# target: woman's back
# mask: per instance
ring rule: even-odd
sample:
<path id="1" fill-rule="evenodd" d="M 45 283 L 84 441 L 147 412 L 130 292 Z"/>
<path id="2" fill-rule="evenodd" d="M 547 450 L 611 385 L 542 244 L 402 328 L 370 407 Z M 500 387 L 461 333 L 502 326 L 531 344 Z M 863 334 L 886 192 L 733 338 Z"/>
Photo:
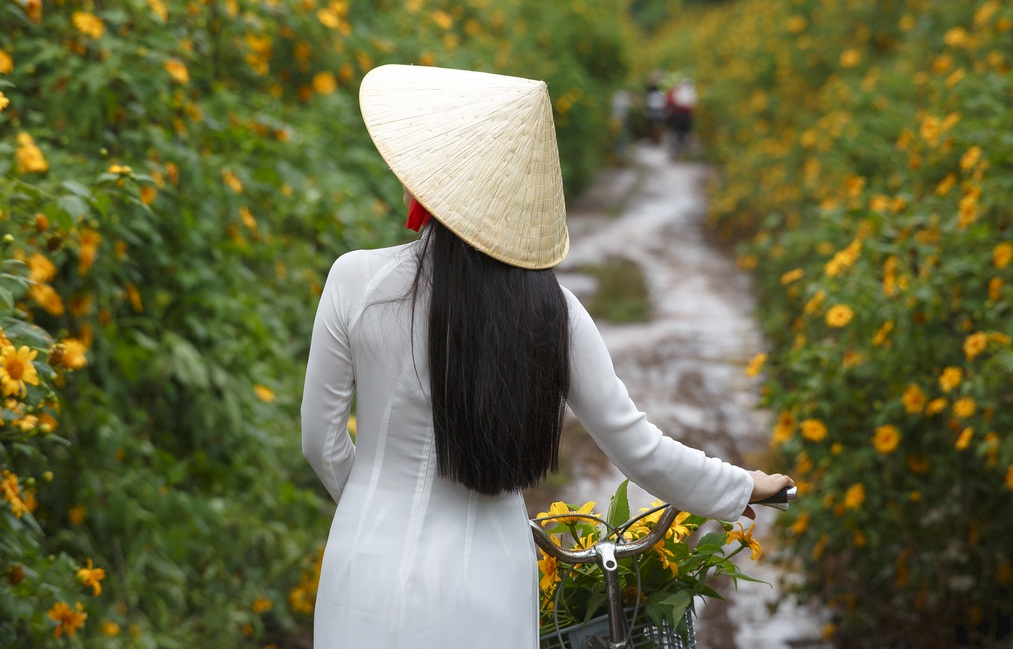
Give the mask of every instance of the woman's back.
<path id="1" fill-rule="evenodd" d="M 315 646 L 322 649 L 354 646 L 407 647 L 466 646 L 506 619 L 513 620 L 509 634 L 498 630 L 482 645 L 509 649 L 534 646 L 533 599 L 535 587 L 535 557 L 522 496 L 517 492 L 487 497 L 438 476 L 425 356 L 425 301 L 420 302 L 413 334 L 411 301 L 404 299 L 415 275 L 418 243 L 396 248 L 348 253 L 334 264 L 321 300 L 308 371 L 303 421 L 320 423 L 303 430 L 307 455 L 317 472 L 332 479 L 329 490 L 338 502 L 321 571 L 317 600 Z M 338 396 L 355 387 L 357 440 L 353 451 L 344 433 L 347 411 L 326 408 L 346 401 Z M 340 367 L 349 361 L 350 375 L 339 379 Z"/>

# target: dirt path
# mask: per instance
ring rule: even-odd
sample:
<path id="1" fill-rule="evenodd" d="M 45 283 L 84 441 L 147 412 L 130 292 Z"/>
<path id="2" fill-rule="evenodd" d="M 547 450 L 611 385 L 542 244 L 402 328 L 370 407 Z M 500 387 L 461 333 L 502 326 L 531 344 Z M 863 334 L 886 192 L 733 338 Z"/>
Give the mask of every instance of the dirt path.
<path id="1" fill-rule="evenodd" d="M 606 170 L 589 192 L 567 207 L 572 249 L 559 272 L 560 281 L 584 300 L 594 294 L 595 281 L 575 269 L 619 255 L 637 263 L 645 271 L 655 314 L 649 323 L 626 325 L 598 323 L 619 374 L 636 403 L 660 429 L 707 453 L 746 466 L 760 466 L 767 443 L 766 415 L 755 408 L 758 384 L 743 373 L 747 362 L 762 349 L 762 337 L 752 315 L 754 305 L 748 277 L 739 271 L 730 257 L 711 243 L 703 226 L 705 185 L 710 171 L 701 164 L 669 161 L 662 146 L 635 145 L 630 166 Z M 710 602 L 702 613 L 698 625 L 700 649 L 785 649 L 792 647 L 818 647 L 819 617 L 784 600 L 773 614 L 769 608 L 778 598 L 779 570 L 762 561 L 743 565 L 744 571 L 773 585 L 744 583 L 728 594 L 728 602 Z M 579 504 L 594 499 L 603 508 L 623 477 L 577 426 L 572 424 L 565 435 L 562 455 L 570 481 L 528 494 L 528 502 L 535 511 L 556 499 Z M 768 554 L 778 551 L 768 534 L 775 511 L 762 512 L 755 529 Z M 645 506 L 654 498 L 631 485 L 631 507 Z"/>

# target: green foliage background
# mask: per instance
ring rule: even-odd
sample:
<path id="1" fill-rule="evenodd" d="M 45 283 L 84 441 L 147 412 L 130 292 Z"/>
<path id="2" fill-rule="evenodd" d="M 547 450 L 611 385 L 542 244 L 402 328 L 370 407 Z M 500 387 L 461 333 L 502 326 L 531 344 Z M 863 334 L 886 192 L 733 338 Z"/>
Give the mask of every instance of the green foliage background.
<path id="1" fill-rule="evenodd" d="M 332 507 L 301 457 L 298 414 L 303 363 L 317 297 L 330 262 L 347 249 L 403 242 L 399 186 L 369 142 L 357 109 L 357 83 L 372 66 L 392 62 L 471 68 L 545 79 L 553 96 L 567 191 L 579 192 L 609 152 L 608 97 L 626 76 L 629 40 L 622 3 L 410 0 L 405 2 L 237 0 L 214 2 L 2 0 L 0 9 L 0 89 L 10 104 L 0 112 L 0 232 L 4 237 L 0 313 L 4 348 L 37 350 L 38 385 L 6 391 L 0 451 L 4 490 L 0 508 L 0 645 L 19 647 L 295 647 L 308 639 L 318 557 Z M 89 565 L 104 569 L 100 595 L 92 584 Z"/>
<path id="2" fill-rule="evenodd" d="M 739 243 L 739 263 L 751 271 L 761 295 L 759 311 L 769 342 L 762 405 L 776 414 L 771 447 L 776 464 L 799 479 L 801 500 L 785 520 L 783 536 L 805 579 L 798 595 L 821 600 L 834 616 L 825 633 L 841 647 L 946 647 L 987 644 L 1008 633 L 1013 600 L 1012 518 L 1008 515 L 1013 485 L 1013 129 L 1013 4 L 996 0 L 941 2 L 929 0 L 747 0 L 682 16 L 658 36 L 647 60 L 650 67 L 693 69 L 701 94 L 698 128 L 719 174 L 711 200 L 711 223 L 727 240 Z"/>

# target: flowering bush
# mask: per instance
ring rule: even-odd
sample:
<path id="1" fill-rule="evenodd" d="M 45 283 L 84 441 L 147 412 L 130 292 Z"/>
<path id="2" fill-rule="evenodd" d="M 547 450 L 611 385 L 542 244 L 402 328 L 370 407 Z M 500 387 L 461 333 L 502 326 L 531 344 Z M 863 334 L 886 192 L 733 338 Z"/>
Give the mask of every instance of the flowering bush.
<path id="1" fill-rule="evenodd" d="M 1009 549 L 1013 520 L 1006 515 L 1013 490 L 1013 145 L 1008 132 L 1013 119 L 1013 5 L 995 0 L 968 2 L 800 0 L 788 4 L 755 0 L 738 4 L 733 17 L 723 8 L 697 19 L 693 34 L 676 47 L 708 49 L 709 56 L 699 60 L 702 129 L 723 172 L 712 202 L 712 224 L 726 236 L 745 236 L 739 258 L 761 289 L 760 312 L 770 344 L 765 363 L 755 362 L 752 372 L 765 374 L 763 406 L 775 412 L 772 443 L 777 462 L 811 492 L 785 521 L 784 537 L 794 548 L 807 579 L 799 595 L 820 597 L 836 616 L 827 632 L 843 647 L 947 646 L 988 643 L 1008 634 L 1013 569 Z"/>
<path id="2" fill-rule="evenodd" d="M 753 528 L 735 530 L 731 523 L 715 521 L 719 531 L 712 531 L 691 543 L 691 538 L 709 519 L 681 511 L 661 540 L 641 556 L 619 559 L 618 570 L 624 605 L 629 606 L 642 605 L 647 615 L 659 626 L 663 620 L 678 621 L 678 631 L 684 634 L 683 613 L 692 607 L 695 597 L 722 598 L 711 586 L 718 577 L 726 576 L 734 582 L 738 580 L 756 581 L 740 571 L 732 559 L 744 549 L 749 549 L 751 560 L 762 556 L 762 547 L 752 536 Z M 596 503 L 589 502 L 578 508 L 562 502 L 552 503 L 548 512 L 539 513 L 538 518 L 553 542 L 573 550 L 587 549 L 600 541 L 629 542 L 645 537 L 653 530 L 663 512 L 663 504 L 657 501 L 631 520 L 627 492 L 628 480 L 620 484 L 612 497 L 606 518 L 592 512 Z M 540 627 L 543 636 L 570 625 L 584 623 L 607 610 L 602 569 L 595 563 L 570 566 L 539 549 Z M 730 543 L 736 545 L 727 555 L 724 547 Z"/>
<path id="3" fill-rule="evenodd" d="M 623 73 L 626 43 L 618 8 L 588 3 L 410 1 L 384 4 L 363 0 L 228 0 L 221 2 L 0 0 L 0 391 L 0 646 L 177 647 L 296 646 L 307 637 L 330 504 L 301 457 L 298 438 L 298 407 L 310 322 L 328 266 L 345 250 L 400 243 L 399 188 L 370 142 L 357 111 L 357 83 L 372 66 L 391 61 L 466 67 L 545 78 L 555 102 L 568 191 L 578 190 L 604 158 L 609 89 Z"/>

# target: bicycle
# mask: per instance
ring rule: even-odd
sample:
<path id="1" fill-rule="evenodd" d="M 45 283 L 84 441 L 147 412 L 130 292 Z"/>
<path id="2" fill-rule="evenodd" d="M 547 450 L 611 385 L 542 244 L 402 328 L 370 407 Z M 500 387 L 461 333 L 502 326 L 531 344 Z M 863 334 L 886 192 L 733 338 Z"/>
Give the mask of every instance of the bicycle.
<path id="1" fill-rule="evenodd" d="M 619 583 L 618 559 L 638 556 L 648 551 L 663 538 L 681 511 L 670 505 L 661 505 L 643 513 L 610 530 L 611 534 L 588 548 L 579 550 L 567 550 L 554 543 L 540 526 L 545 521 L 563 519 L 582 518 L 604 523 L 599 517 L 572 512 L 568 514 L 538 517 L 529 521 L 536 545 L 547 554 L 571 565 L 596 563 L 604 576 L 606 594 L 607 640 L 599 630 L 587 629 L 577 637 L 571 631 L 569 644 L 565 641 L 557 624 L 556 635 L 560 649 L 695 649 L 696 641 L 691 612 L 688 608 L 683 616 L 685 623 L 685 635 L 676 634 L 677 620 L 665 620 L 660 627 L 650 624 L 638 628 L 639 599 L 634 608 L 628 631 Z M 650 533 L 638 539 L 630 541 L 625 540 L 624 532 L 640 520 L 659 511 L 663 511 Z M 786 510 L 789 502 L 796 499 L 796 487 L 786 487 L 770 498 L 754 503 Z M 642 633 L 639 639 L 647 642 L 634 645 L 632 636 L 637 632 Z"/>

